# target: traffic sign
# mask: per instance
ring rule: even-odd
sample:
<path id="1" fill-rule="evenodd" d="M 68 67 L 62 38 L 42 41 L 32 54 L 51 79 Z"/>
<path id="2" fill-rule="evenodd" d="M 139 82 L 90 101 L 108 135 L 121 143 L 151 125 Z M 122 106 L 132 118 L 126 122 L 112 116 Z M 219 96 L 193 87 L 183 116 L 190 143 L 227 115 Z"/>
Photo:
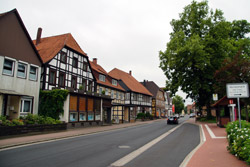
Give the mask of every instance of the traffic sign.
<path id="1" fill-rule="evenodd" d="M 226 86 L 227 94 L 227 98 L 248 98 L 249 96 L 249 90 L 248 83 L 228 83 Z"/>

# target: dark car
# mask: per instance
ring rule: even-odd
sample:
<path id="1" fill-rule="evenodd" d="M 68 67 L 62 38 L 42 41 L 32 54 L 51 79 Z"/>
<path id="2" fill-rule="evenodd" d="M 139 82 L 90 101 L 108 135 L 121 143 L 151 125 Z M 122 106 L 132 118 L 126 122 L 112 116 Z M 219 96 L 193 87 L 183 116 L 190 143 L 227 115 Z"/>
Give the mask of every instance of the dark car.
<path id="1" fill-rule="evenodd" d="M 175 116 L 169 116 L 167 119 L 167 124 L 178 124 L 178 118 Z"/>

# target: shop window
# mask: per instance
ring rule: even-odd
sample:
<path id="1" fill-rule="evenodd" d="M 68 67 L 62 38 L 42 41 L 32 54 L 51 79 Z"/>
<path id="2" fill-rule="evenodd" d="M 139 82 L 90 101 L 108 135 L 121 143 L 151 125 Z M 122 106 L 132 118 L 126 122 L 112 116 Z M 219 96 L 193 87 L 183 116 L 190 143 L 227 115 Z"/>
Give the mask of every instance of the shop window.
<path id="1" fill-rule="evenodd" d="M 86 112 L 80 112 L 79 117 L 79 121 L 86 121 Z"/>
<path id="2" fill-rule="evenodd" d="M 3 74 L 4 74 L 8 75 L 13 76 L 14 72 L 14 61 L 7 59 L 4 60 L 3 70 Z"/>
<path id="3" fill-rule="evenodd" d="M 88 112 L 88 121 L 93 121 L 94 119 L 94 112 Z"/>
<path id="4" fill-rule="evenodd" d="M 37 79 L 37 74 L 38 68 L 33 66 L 30 66 L 29 79 L 33 81 L 36 81 Z"/>
<path id="5" fill-rule="evenodd" d="M 70 112 L 70 122 L 74 122 L 78 121 L 78 113 L 76 112 Z"/>

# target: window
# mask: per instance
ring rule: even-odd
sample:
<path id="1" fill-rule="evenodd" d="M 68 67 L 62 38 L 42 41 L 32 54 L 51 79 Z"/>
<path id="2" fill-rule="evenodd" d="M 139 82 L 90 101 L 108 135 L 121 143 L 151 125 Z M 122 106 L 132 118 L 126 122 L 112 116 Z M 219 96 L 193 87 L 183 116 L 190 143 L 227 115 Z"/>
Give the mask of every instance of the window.
<path id="1" fill-rule="evenodd" d="M 83 62 L 83 71 L 87 71 L 87 64 L 88 66 L 87 62 Z"/>
<path id="2" fill-rule="evenodd" d="M 85 112 L 81 112 L 79 115 L 79 121 L 86 121 L 86 113 Z"/>
<path id="3" fill-rule="evenodd" d="M 30 66 L 29 79 L 35 81 L 37 80 L 37 70 L 38 72 L 37 68 L 38 67 Z"/>
<path id="4" fill-rule="evenodd" d="M 78 58 L 74 57 L 73 56 L 72 65 L 75 69 L 76 68 L 78 67 Z"/>
<path id="5" fill-rule="evenodd" d="M 67 63 L 67 53 L 63 51 L 61 51 L 61 55 L 60 60 L 62 63 Z"/>
<path id="6" fill-rule="evenodd" d="M 112 80 L 112 85 L 118 86 L 117 85 L 117 80 L 113 79 Z"/>
<path id="7" fill-rule="evenodd" d="M 70 122 L 74 122 L 78 121 L 78 113 L 74 112 L 71 112 L 70 115 Z"/>
<path id="8" fill-rule="evenodd" d="M 56 71 L 52 69 L 50 69 L 49 78 L 49 84 L 54 85 L 56 84 Z"/>
<path id="9" fill-rule="evenodd" d="M 88 90 L 88 91 L 92 92 L 92 81 L 89 81 Z"/>
<path id="10" fill-rule="evenodd" d="M 86 91 L 87 80 L 83 78 L 82 81 L 82 90 Z"/>
<path id="11" fill-rule="evenodd" d="M 101 96 L 102 92 L 102 87 L 99 87 L 99 93 Z"/>
<path id="12" fill-rule="evenodd" d="M 59 87 L 65 87 L 65 73 L 61 72 L 59 74 Z"/>
<path id="13" fill-rule="evenodd" d="M 115 91 L 111 90 L 111 98 L 114 98 L 114 92 Z"/>
<path id="14" fill-rule="evenodd" d="M 27 65 L 22 63 L 18 63 L 17 77 L 24 78 L 26 78 L 26 73 Z"/>
<path id="15" fill-rule="evenodd" d="M 21 106 L 20 110 L 21 108 L 20 112 L 23 113 L 31 113 L 32 105 L 32 99 L 21 99 Z"/>
<path id="16" fill-rule="evenodd" d="M 14 70 L 14 61 L 7 59 L 5 59 L 4 62 L 3 70 L 3 74 L 4 74 L 8 75 L 13 76 Z"/>
<path id="17" fill-rule="evenodd" d="M 105 75 L 99 74 L 99 80 L 105 82 Z"/>
<path id="18" fill-rule="evenodd" d="M 77 77 L 76 76 L 72 76 L 71 87 L 75 89 L 77 88 Z"/>

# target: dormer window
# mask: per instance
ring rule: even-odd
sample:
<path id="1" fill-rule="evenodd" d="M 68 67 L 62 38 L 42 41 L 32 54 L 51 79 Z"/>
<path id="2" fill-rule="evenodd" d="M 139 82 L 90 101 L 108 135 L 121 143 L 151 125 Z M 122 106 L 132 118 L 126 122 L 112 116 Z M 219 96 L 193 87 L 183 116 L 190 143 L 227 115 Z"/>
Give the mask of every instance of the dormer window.
<path id="1" fill-rule="evenodd" d="M 99 80 L 105 82 L 105 77 L 106 79 L 105 75 L 99 74 Z"/>
<path id="2" fill-rule="evenodd" d="M 60 61 L 63 63 L 67 63 L 67 56 L 66 52 L 62 51 L 61 50 L 61 54 Z"/>
<path id="3" fill-rule="evenodd" d="M 113 79 L 112 80 L 112 85 L 117 86 L 117 80 Z"/>

